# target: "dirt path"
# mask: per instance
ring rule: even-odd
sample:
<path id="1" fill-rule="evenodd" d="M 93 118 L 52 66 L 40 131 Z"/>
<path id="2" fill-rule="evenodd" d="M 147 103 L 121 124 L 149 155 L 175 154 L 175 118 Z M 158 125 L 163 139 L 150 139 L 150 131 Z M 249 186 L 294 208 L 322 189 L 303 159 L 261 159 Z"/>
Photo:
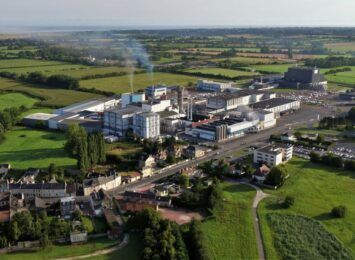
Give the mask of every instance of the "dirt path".
<path id="1" fill-rule="evenodd" d="M 119 244 L 115 246 L 105 249 L 96 251 L 90 254 L 77 256 L 72 257 L 62 258 L 56 259 L 59 260 L 72 260 L 83 259 L 96 256 L 109 254 L 113 252 L 121 249 L 128 244 L 129 240 L 129 234 L 125 234 L 124 237 L 123 241 Z"/>
<path id="2" fill-rule="evenodd" d="M 261 233 L 261 229 L 260 225 L 259 218 L 257 211 L 258 206 L 260 202 L 261 201 L 265 198 L 269 196 L 269 194 L 263 192 L 259 187 L 249 183 L 245 182 L 246 183 L 242 182 L 241 183 L 249 186 L 255 189 L 256 190 L 256 194 L 254 198 L 252 208 L 253 222 L 256 238 L 257 246 L 260 260 L 265 260 L 265 255 L 264 246 Z"/>

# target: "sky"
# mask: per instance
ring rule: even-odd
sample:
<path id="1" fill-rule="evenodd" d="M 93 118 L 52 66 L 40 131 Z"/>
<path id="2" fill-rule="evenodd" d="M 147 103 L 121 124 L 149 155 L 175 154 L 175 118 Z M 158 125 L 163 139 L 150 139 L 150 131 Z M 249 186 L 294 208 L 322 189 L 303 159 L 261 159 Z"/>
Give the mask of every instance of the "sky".
<path id="1" fill-rule="evenodd" d="M 355 0 L 0 0 L 0 29 L 9 26 L 118 26 L 145 27 L 221 27 L 225 26 L 232 27 L 263 26 L 355 26 Z"/>

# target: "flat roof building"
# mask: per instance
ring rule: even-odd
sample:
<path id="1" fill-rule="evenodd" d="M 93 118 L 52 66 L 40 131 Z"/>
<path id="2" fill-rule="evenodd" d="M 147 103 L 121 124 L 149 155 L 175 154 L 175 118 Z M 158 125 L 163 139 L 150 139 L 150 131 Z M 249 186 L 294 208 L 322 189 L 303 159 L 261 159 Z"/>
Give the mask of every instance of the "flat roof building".
<path id="1" fill-rule="evenodd" d="M 198 80 L 197 83 L 197 90 L 201 91 L 218 92 L 223 92 L 227 90 L 228 89 L 235 87 L 235 83 L 231 82 L 226 83 L 222 82 L 218 82 L 206 80 Z"/>
<path id="2" fill-rule="evenodd" d="M 319 69 L 317 68 L 305 67 L 290 67 L 292 68 L 288 68 L 288 70 L 284 75 L 284 79 L 280 81 L 280 85 L 284 87 L 289 87 L 306 88 L 320 90 L 326 90 L 327 86 L 327 82 L 323 74 L 321 74 Z"/>

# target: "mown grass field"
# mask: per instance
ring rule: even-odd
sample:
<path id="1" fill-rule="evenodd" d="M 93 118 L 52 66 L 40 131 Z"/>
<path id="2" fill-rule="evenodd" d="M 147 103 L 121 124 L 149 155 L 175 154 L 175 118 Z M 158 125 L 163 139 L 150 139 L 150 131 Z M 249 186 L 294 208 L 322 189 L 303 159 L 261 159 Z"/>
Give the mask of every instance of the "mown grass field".
<path id="1" fill-rule="evenodd" d="M 151 75 L 148 73 L 144 73 L 140 74 L 136 74 L 133 81 L 134 87 L 134 91 L 138 90 L 143 89 L 148 86 L 154 84 L 179 85 L 187 86 L 189 82 L 195 83 L 198 79 L 197 77 L 181 75 L 166 73 L 155 73 Z M 80 80 L 80 86 L 84 88 L 90 88 L 117 93 L 123 93 L 131 91 L 130 85 L 130 81 L 128 76 L 121 76 L 117 77 L 111 77 L 98 79 L 84 80 Z"/>
<path id="2" fill-rule="evenodd" d="M 78 102 L 94 98 L 100 96 L 96 94 L 78 91 L 56 88 L 52 88 L 41 86 L 37 86 L 35 85 L 22 83 L 7 79 L 0 78 L 0 90 L 24 93 L 34 97 L 38 97 L 42 101 L 38 101 L 38 105 L 43 106 L 52 106 L 59 107 L 69 105 Z"/>
<path id="3" fill-rule="evenodd" d="M 273 244 L 277 252 L 278 257 L 282 259 L 352 259 L 350 250 L 346 249 L 338 239 L 324 228 L 324 226 L 317 221 L 307 217 L 298 215 L 281 214 L 277 214 L 267 214 L 266 218 L 273 235 Z"/>
<path id="4" fill-rule="evenodd" d="M 252 77 L 257 75 L 260 73 L 254 72 L 244 71 L 228 69 L 218 68 L 200 68 L 198 69 L 190 69 L 184 70 L 185 72 L 194 73 L 200 73 L 208 75 L 219 75 L 227 77 L 249 76 Z"/>
<path id="5" fill-rule="evenodd" d="M 208 253 L 211 259 L 222 259 L 226 260 L 245 259 L 258 259 L 258 255 L 254 230 L 252 220 L 252 202 L 255 195 L 255 190 L 247 186 L 229 183 L 223 183 L 223 193 L 226 200 L 214 210 L 214 217 L 203 222 L 202 226 L 204 237 L 204 242 Z"/>
<path id="6" fill-rule="evenodd" d="M 57 164 L 55 165 L 64 167 L 71 166 L 75 166 L 76 162 L 73 158 L 69 157 L 68 153 L 64 150 L 64 145 L 66 141 L 65 135 L 64 133 L 52 132 L 30 129 L 22 127 L 16 127 L 5 134 L 6 139 L 0 146 L 0 163 L 11 163 L 12 168 L 21 169 L 26 169 L 30 167 L 39 168 L 47 168 L 51 162 Z"/>
<path id="7" fill-rule="evenodd" d="M 329 232 L 333 234 L 343 243 L 345 247 L 352 250 L 353 257 L 355 257 L 355 241 L 354 237 L 355 231 L 355 205 L 354 201 L 355 195 L 355 173 L 315 164 L 299 158 L 293 158 L 286 166 L 290 176 L 285 185 L 278 190 L 266 190 L 276 197 L 266 199 L 262 201 L 259 207 L 260 218 L 268 259 L 278 259 L 272 232 L 266 220 L 266 214 L 271 213 L 282 213 L 303 215 L 312 218 L 321 222 Z M 345 205 L 347 209 L 346 217 L 338 219 L 331 217 L 330 212 L 332 208 L 339 205 Z M 286 196 L 293 196 L 295 199 L 295 203 L 291 208 L 287 209 L 280 208 L 276 201 Z"/>
<path id="8" fill-rule="evenodd" d="M 20 93 L 8 93 L 4 94 L 0 94 L 0 111 L 5 109 L 7 108 L 24 106 L 29 108 L 33 106 L 38 100 L 34 98 L 30 97 Z"/>
<path id="9" fill-rule="evenodd" d="M 294 65 L 290 64 L 271 64 L 269 65 L 259 65 L 251 66 L 252 68 L 258 71 L 263 71 L 277 73 L 283 73 L 287 71 L 289 67 L 291 67 Z"/>
<path id="10" fill-rule="evenodd" d="M 90 239 L 88 243 L 80 245 L 54 245 L 42 250 L 35 252 L 21 253 L 17 253 L 1 255 L 1 259 L 8 260 L 19 260 L 26 259 L 30 260 L 47 259 L 55 259 L 83 255 L 92 253 L 98 250 L 104 249 L 114 245 L 114 244 L 118 242 L 114 240 L 110 240 L 106 238 L 98 238 L 91 241 Z"/>
<path id="11" fill-rule="evenodd" d="M 123 72 L 126 73 L 130 72 L 131 68 L 119 67 L 89 67 L 81 69 L 62 70 L 57 72 L 49 73 L 50 74 L 63 74 L 74 77 L 75 78 L 80 79 L 87 76 L 98 75 L 103 75 L 111 73 L 119 73 Z M 136 73 L 137 72 L 141 70 L 135 69 Z"/>
<path id="12" fill-rule="evenodd" d="M 326 75 L 326 79 L 330 82 L 345 84 L 349 84 L 355 86 L 355 68 L 353 65 L 352 70 L 352 71 L 343 72 L 339 72 L 335 74 L 332 74 Z"/>

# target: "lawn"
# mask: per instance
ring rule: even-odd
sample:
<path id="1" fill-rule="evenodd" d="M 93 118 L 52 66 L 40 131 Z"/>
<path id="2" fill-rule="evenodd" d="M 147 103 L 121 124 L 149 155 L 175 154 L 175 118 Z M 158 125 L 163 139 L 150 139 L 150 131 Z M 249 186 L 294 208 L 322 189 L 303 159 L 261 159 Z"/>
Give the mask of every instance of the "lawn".
<path id="1" fill-rule="evenodd" d="M 134 87 L 134 91 L 140 90 L 145 88 L 153 84 L 179 85 L 187 86 L 189 82 L 195 83 L 197 81 L 197 77 L 181 75 L 166 73 L 155 73 L 151 75 L 148 73 L 144 73 L 135 75 L 133 81 Z M 88 88 L 93 88 L 105 91 L 117 93 L 123 93 L 131 91 L 130 85 L 130 81 L 128 76 L 120 76 L 116 77 L 112 77 L 97 79 L 85 80 L 81 80 L 80 83 L 81 87 Z"/>
<path id="2" fill-rule="evenodd" d="M 204 242 L 211 259 L 222 259 L 226 260 L 231 259 L 258 259 L 258 255 L 255 236 L 252 219 L 252 202 L 255 195 L 255 190 L 247 186 L 228 183 L 223 184 L 223 189 L 225 200 L 221 205 L 214 209 L 214 216 L 202 223 L 202 227 L 204 236 Z"/>
<path id="3" fill-rule="evenodd" d="M 64 149 L 64 145 L 66 141 L 65 133 L 51 132 L 39 130 L 29 129 L 22 127 L 17 127 L 5 133 L 6 139 L 0 146 L 0 163 L 11 163 L 12 168 L 21 169 L 26 169 L 30 167 L 41 168 L 47 168 L 50 163 L 54 163 L 58 166 L 74 166 L 77 162 L 68 156 L 67 152 Z"/>
<path id="4" fill-rule="evenodd" d="M 8 93 L 4 94 L 0 94 L 0 111 L 5 109 L 7 108 L 24 106 L 28 108 L 32 107 L 38 100 L 34 98 L 30 97 L 20 93 Z"/>
<path id="5" fill-rule="evenodd" d="M 88 243 L 80 245 L 59 245 L 51 246 L 45 249 L 36 252 L 9 254 L 1 255 L 1 259 L 6 260 L 21 260 L 25 258 L 26 260 L 49 259 L 54 259 L 68 257 L 83 255 L 92 253 L 99 250 L 112 246 L 118 242 L 114 240 L 110 240 L 106 238 L 99 238 L 89 241 Z M 97 259 L 97 257 L 94 258 Z"/>
<path id="6" fill-rule="evenodd" d="M 93 258 L 88 258 L 86 259 L 95 260 L 111 260 L 115 259 L 118 260 L 137 260 L 141 259 L 142 249 L 143 251 L 143 245 L 142 240 L 138 234 L 130 234 L 130 240 L 128 244 L 123 248 L 110 254 L 92 257 Z"/>
<path id="7" fill-rule="evenodd" d="M 7 79 L 0 78 L 0 90 L 11 91 L 23 93 L 32 96 L 37 97 L 42 100 L 38 102 L 38 105 L 43 106 L 60 107 L 69 105 L 78 102 L 99 97 L 99 95 L 91 93 L 84 92 L 57 88 L 53 88 L 22 83 Z"/>
<path id="8" fill-rule="evenodd" d="M 190 69 L 184 70 L 185 72 L 194 73 L 199 73 L 206 74 L 206 76 L 211 75 L 219 75 L 232 78 L 242 76 L 248 76 L 252 77 L 258 75 L 258 73 L 253 72 L 236 70 L 219 68 L 200 68 L 198 69 Z"/>
<path id="9" fill-rule="evenodd" d="M 266 190 L 276 197 L 263 200 L 259 207 L 259 212 L 261 220 L 264 239 L 267 255 L 269 259 L 277 259 L 277 255 L 273 240 L 272 233 L 269 226 L 266 221 L 266 214 L 271 213 L 283 213 L 303 215 L 312 218 L 321 222 L 329 232 L 333 234 L 348 248 L 352 250 L 353 256 L 355 256 L 355 241 L 354 237 L 355 229 L 355 205 L 354 201 L 355 195 L 355 173 L 350 172 L 315 164 L 299 158 L 293 158 L 286 166 L 290 176 L 285 185 L 278 190 Z M 345 205 L 348 211 L 346 217 L 338 219 L 331 217 L 329 213 L 334 206 Z M 293 196 L 295 199 L 295 203 L 290 209 L 283 209 L 278 206 L 276 202 L 286 196 Z"/>

